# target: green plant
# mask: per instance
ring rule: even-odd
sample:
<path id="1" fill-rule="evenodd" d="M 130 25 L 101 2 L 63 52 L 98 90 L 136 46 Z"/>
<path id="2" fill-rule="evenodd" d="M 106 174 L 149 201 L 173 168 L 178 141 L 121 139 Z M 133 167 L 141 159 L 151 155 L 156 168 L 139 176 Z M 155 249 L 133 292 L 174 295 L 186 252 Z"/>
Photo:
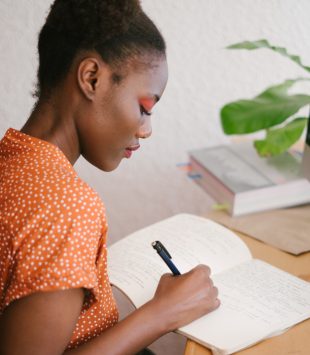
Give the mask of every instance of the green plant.
<path id="1" fill-rule="evenodd" d="M 310 95 L 298 94 L 290 95 L 288 91 L 296 82 L 310 80 L 310 76 L 291 80 L 287 80 L 280 84 L 268 88 L 257 96 L 250 100 L 244 99 L 232 102 L 223 106 L 220 113 L 223 130 L 227 134 L 246 134 L 255 132 L 261 130 L 266 130 L 266 135 L 264 139 L 254 141 L 254 145 L 259 155 L 264 156 L 270 156 L 280 154 L 285 151 L 299 139 L 302 134 L 307 122 L 308 117 L 293 117 L 304 106 L 310 104 Z M 285 48 L 270 45 L 267 40 L 263 39 L 254 42 L 247 41 L 231 45 L 227 49 L 243 49 L 252 50 L 262 48 L 268 48 L 290 59 L 303 68 L 309 75 L 310 71 L 310 67 L 302 64 L 300 57 L 289 54 Z"/>

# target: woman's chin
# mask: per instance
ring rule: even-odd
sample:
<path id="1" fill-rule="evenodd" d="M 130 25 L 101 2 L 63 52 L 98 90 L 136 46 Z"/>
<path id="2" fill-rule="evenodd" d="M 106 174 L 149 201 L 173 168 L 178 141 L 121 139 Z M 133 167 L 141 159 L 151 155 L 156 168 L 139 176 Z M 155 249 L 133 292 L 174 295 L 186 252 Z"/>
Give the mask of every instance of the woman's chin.
<path id="1" fill-rule="evenodd" d="M 91 164 L 97 168 L 101 170 L 106 172 L 110 172 L 116 169 L 119 165 L 122 159 L 106 160 L 90 159 L 92 158 L 83 155 L 84 158 Z"/>

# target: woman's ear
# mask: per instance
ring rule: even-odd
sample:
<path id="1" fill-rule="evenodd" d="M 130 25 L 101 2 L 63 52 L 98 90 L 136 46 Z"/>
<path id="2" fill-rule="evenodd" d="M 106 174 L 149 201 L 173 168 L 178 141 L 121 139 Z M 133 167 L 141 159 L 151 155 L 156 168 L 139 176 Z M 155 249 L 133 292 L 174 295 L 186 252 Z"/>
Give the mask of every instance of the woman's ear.
<path id="1" fill-rule="evenodd" d="M 80 89 L 84 95 L 88 100 L 93 100 L 100 87 L 100 92 L 108 85 L 110 78 L 110 72 L 107 65 L 101 61 L 94 57 L 89 57 L 84 59 L 80 63 L 78 67 L 77 75 L 78 83 Z"/>

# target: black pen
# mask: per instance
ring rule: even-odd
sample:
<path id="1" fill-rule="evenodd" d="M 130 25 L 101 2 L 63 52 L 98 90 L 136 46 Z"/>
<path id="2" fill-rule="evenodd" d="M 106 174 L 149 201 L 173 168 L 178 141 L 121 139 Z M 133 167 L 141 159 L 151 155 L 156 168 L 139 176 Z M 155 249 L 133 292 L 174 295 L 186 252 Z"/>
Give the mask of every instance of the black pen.
<path id="1" fill-rule="evenodd" d="M 156 241 L 152 243 L 153 248 L 154 248 L 166 264 L 169 268 L 172 271 L 173 275 L 178 275 L 182 274 L 180 272 L 171 260 L 172 258 L 168 251 L 167 250 L 160 241 Z"/>

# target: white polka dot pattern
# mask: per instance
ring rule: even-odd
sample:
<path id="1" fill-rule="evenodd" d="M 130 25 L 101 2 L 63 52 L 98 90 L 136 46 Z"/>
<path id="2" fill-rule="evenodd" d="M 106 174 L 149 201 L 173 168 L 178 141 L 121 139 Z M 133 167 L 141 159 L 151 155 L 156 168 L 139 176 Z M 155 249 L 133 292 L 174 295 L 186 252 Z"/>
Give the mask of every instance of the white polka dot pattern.
<path id="1" fill-rule="evenodd" d="M 57 146 L 10 128 L 0 142 L 0 289 L 1 295 L 0 314 L 12 301 L 38 291 L 48 291 L 82 287 L 86 289 L 84 303 L 75 329 L 68 347 L 73 348 L 100 334 L 103 330 L 114 325 L 118 319 L 118 313 L 107 275 L 106 224 L 104 205 L 96 192 L 79 178 L 68 160 Z"/>

